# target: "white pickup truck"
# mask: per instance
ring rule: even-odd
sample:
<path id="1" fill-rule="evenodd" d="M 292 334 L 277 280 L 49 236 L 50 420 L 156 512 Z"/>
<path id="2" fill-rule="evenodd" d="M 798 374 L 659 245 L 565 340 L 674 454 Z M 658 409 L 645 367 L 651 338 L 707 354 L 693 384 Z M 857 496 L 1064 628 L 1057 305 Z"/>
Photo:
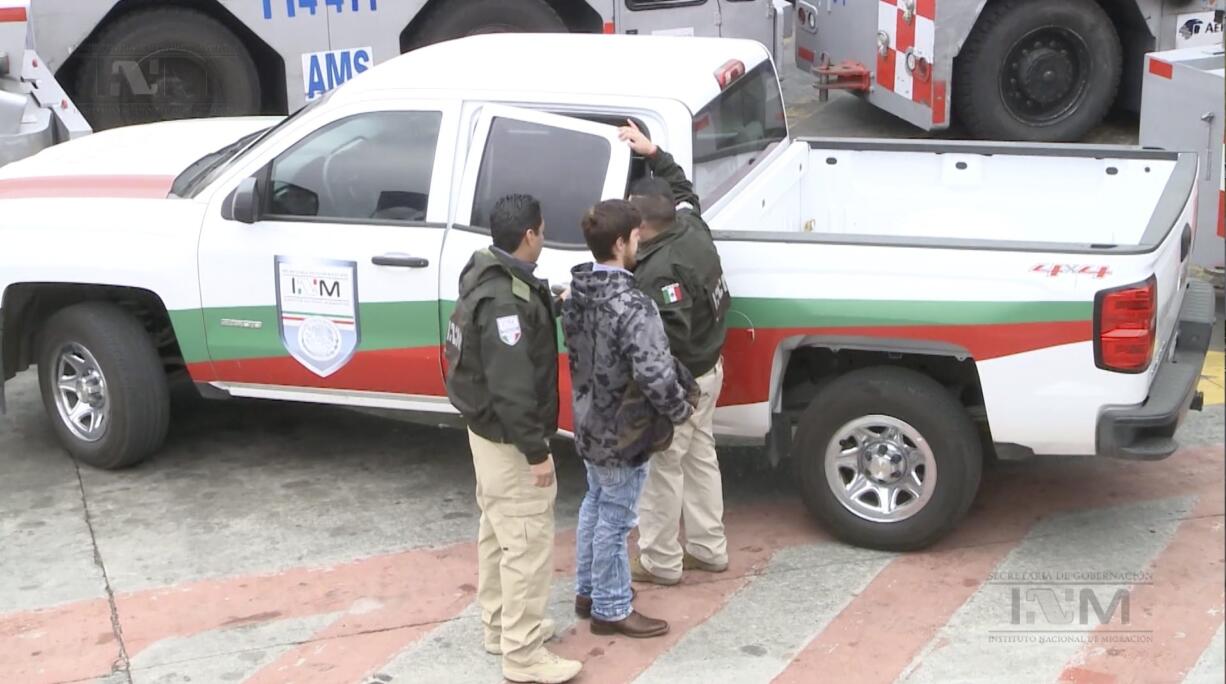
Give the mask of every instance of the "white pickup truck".
<path id="1" fill-rule="evenodd" d="M 1199 408 L 1195 389 L 1213 320 L 1211 293 L 1185 276 L 1194 227 L 1195 155 L 1125 148 L 790 139 L 774 66 L 764 46 L 751 41 L 659 37 L 502 34 L 441 43 L 388 61 L 278 123 L 261 118 L 185 121 L 111 130 L 54 147 L 0 170 L 0 275 L 3 378 L 37 364 L 46 409 L 67 451 L 103 469 L 130 465 L 160 448 L 170 418 L 167 374 L 186 373 L 204 394 L 399 409 L 437 424 L 455 413 L 445 396 L 440 331 L 456 298 L 458 274 L 472 252 L 489 244 L 486 216 L 493 201 L 510 192 L 533 192 L 544 204 L 549 241 L 538 272 L 558 284 L 587 255 L 577 223 L 582 211 L 599 199 L 619 197 L 646 168 L 617 137 L 615 125 L 632 118 L 693 177 L 718 244 L 733 299 L 717 427 L 720 437 L 758 440 L 771 460 L 791 459 L 812 512 L 845 541 L 878 548 L 909 549 L 930 544 L 952 528 L 973 502 L 984 459 L 1036 453 L 1159 459 L 1176 450 L 1172 435 L 1188 408 Z"/>

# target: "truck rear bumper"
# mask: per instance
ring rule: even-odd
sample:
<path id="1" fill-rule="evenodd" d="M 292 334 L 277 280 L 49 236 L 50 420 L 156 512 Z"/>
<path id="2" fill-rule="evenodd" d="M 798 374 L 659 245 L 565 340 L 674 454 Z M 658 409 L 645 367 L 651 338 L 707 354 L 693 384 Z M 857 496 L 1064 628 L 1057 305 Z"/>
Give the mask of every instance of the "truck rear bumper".
<path id="1" fill-rule="evenodd" d="M 1097 428 L 1097 453 L 1101 456 L 1133 460 L 1158 460 L 1168 457 L 1179 448 L 1173 436 L 1188 410 L 1200 410 L 1202 397 L 1196 389 L 1207 353 L 1214 320 L 1214 295 L 1212 287 L 1206 283 L 1190 281 L 1181 308 L 1174 353 L 1162 360 L 1152 383 L 1148 398 L 1141 405 L 1108 407 L 1100 413 Z"/>

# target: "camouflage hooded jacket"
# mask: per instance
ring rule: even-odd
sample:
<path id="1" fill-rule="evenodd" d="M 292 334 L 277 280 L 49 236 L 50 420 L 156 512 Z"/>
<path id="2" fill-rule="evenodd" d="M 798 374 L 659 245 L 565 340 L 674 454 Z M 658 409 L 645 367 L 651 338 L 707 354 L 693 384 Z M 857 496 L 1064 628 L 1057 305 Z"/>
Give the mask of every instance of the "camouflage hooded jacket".
<path id="1" fill-rule="evenodd" d="M 692 375 L 671 355 L 661 317 L 652 299 L 636 288 L 633 276 L 626 271 L 594 270 L 592 263 L 574 267 L 571 297 L 563 304 L 562 319 L 572 379 L 576 449 L 582 458 L 594 464 L 608 466 L 636 466 L 646 461 L 652 453 L 670 445 L 674 426 L 690 418 L 699 392 Z"/>

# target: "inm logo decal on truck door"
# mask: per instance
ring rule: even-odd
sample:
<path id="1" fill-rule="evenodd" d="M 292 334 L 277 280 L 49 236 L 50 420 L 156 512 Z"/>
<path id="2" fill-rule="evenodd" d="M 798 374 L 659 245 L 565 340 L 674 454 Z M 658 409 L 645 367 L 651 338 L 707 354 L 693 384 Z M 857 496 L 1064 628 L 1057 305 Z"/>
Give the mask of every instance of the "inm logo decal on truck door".
<path id="1" fill-rule="evenodd" d="M 285 348 L 295 360 L 320 377 L 327 377 L 344 367 L 352 358 L 360 341 L 357 299 L 357 263 L 351 261 L 315 260 L 300 260 L 277 255 L 274 260 L 280 338 Z"/>
<path id="2" fill-rule="evenodd" d="M 370 69 L 373 65 L 373 49 L 367 47 L 302 54 L 305 99 L 310 101 L 341 85 L 356 76 Z"/>

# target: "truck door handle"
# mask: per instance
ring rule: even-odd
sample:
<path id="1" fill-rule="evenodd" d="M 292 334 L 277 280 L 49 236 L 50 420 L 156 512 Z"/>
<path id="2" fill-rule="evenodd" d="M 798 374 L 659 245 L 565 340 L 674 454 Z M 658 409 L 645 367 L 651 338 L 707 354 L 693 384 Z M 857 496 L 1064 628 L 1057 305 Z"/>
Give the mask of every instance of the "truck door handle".
<path id="1" fill-rule="evenodd" d="M 379 266 L 383 266 L 409 268 L 425 268 L 429 266 L 429 261 L 424 258 L 417 257 L 401 254 L 385 254 L 372 257 L 372 264 Z"/>

